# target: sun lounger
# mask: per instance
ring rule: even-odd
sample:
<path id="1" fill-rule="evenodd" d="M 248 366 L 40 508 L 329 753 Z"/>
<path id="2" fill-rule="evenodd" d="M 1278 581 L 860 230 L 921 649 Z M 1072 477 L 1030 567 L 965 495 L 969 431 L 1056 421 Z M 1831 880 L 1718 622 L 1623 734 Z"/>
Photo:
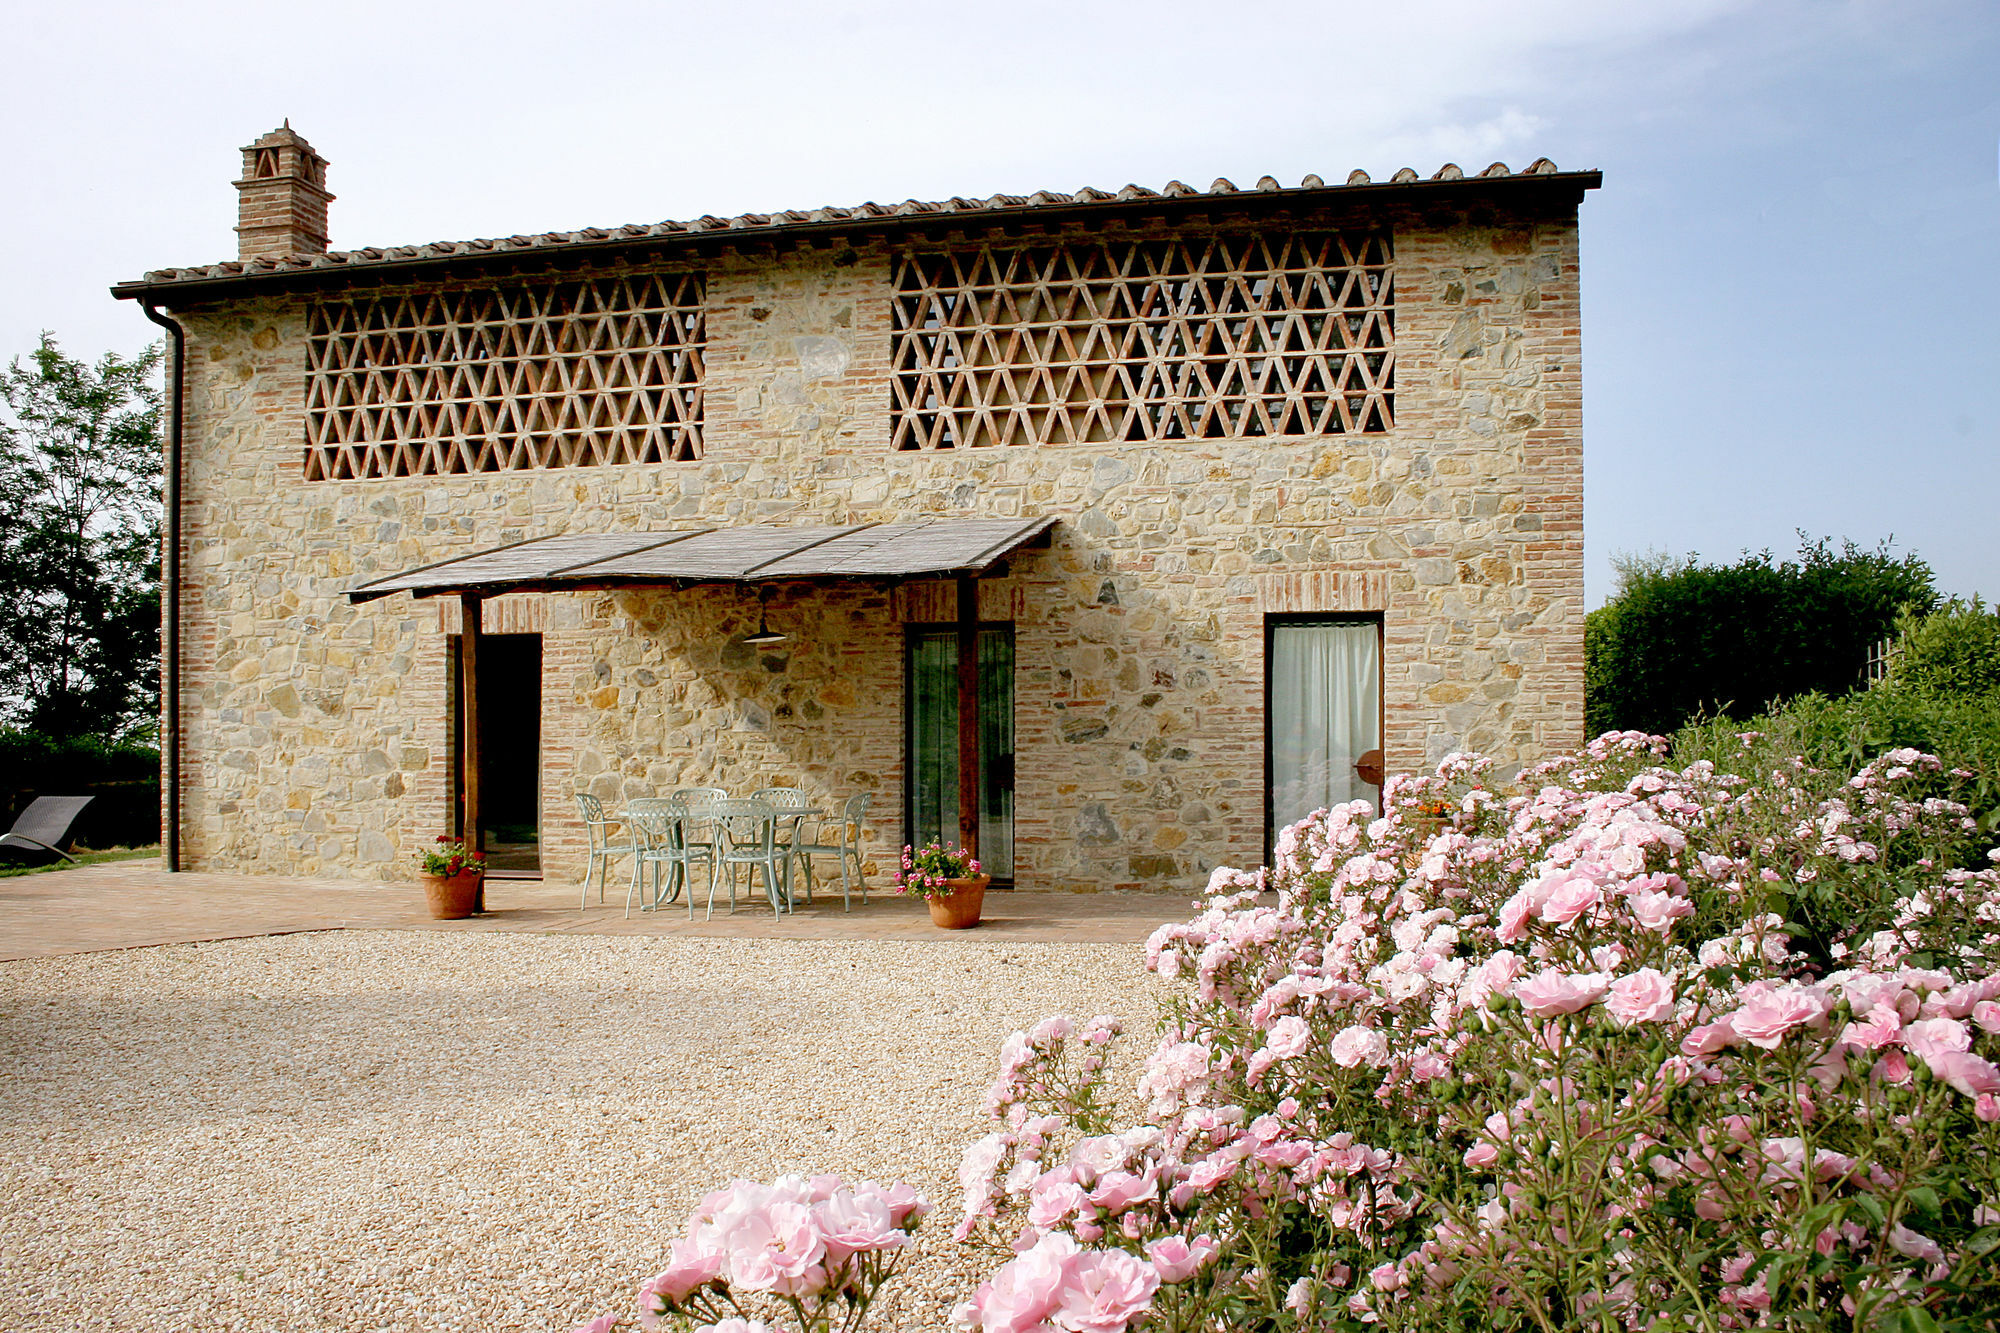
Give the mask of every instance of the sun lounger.
<path id="1" fill-rule="evenodd" d="M 90 796 L 74 797 L 43 796 L 35 799 L 19 817 L 6 835 L 0 835 L 0 849 L 51 852 L 70 861 L 75 859 L 62 850 L 61 844 L 67 840 L 70 828 L 79 813 L 96 798 Z"/>

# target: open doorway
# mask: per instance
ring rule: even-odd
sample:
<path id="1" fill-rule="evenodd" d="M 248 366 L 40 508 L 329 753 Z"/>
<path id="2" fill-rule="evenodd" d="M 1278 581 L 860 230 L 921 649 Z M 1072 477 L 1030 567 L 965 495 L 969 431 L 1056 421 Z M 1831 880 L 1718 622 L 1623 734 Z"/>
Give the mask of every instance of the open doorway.
<path id="1" fill-rule="evenodd" d="M 958 643 L 956 627 L 910 626 L 906 632 L 906 840 L 911 844 L 958 843 Z M 978 634 L 979 798 L 978 857 L 996 889 L 1014 887 L 1014 645 L 1012 624 L 983 624 Z"/>
<path id="2" fill-rule="evenodd" d="M 542 638 L 539 634 L 485 634 L 480 637 L 476 687 L 478 696 L 480 821 L 491 877 L 540 877 L 540 714 Z M 454 776 L 463 772 L 463 696 L 454 699 Z M 456 823 L 464 835 L 464 792 L 455 791 Z M 459 680 L 459 638 L 453 637 L 454 680 Z"/>

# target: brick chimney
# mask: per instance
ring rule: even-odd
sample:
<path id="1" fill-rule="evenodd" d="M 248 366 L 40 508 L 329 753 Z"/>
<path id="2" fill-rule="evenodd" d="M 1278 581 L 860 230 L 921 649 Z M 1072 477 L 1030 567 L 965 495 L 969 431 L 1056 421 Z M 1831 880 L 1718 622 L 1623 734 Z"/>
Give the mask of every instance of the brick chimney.
<path id="1" fill-rule="evenodd" d="M 243 148 L 243 175 L 235 184 L 239 192 L 239 259 L 246 259 L 327 252 L 328 246 L 328 204 L 334 197 L 325 189 L 326 162 L 286 123 Z"/>

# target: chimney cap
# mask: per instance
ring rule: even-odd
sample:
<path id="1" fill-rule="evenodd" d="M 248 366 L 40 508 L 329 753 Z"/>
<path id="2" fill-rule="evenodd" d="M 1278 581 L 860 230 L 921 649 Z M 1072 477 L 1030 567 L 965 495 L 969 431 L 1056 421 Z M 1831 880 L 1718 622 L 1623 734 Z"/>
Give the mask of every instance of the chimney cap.
<path id="1" fill-rule="evenodd" d="M 280 127 L 267 132 L 249 145 L 244 145 L 244 152 L 260 148 L 291 146 L 299 147 L 309 152 L 314 151 L 310 143 L 302 136 L 292 129 L 287 118 Z"/>
<path id="2" fill-rule="evenodd" d="M 328 249 L 327 207 L 333 197 L 326 188 L 327 161 L 286 121 L 242 149 L 242 175 L 235 183 L 239 195 L 239 260 L 246 261 L 282 256 L 325 254 Z"/>

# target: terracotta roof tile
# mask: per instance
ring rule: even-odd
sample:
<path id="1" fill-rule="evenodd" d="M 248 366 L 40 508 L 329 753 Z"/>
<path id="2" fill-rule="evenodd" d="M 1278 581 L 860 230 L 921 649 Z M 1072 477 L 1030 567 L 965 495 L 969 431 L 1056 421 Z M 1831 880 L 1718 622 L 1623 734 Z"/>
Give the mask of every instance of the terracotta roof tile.
<path id="1" fill-rule="evenodd" d="M 513 250 L 537 250 L 714 232 L 780 231 L 788 228 L 944 213 L 990 215 L 1029 210 L 1163 198 L 1178 199 L 1199 195 L 1276 194 L 1329 190 L 1320 176 L 1309 175 L 1291 191 L 1266 174 L 1251 191 L 1240 191 L 1230 180 L 1219 178 L 1203 193 L 1175 179 L 1157 191 L 1131 183 L 1114 193 L 1087 186 L 1071 194 L 1043 190 L 1026 196 L 997 194 L 978 200 L 959 197 L 941 201 L 907 200 L 890 206 L 871 202 L 851 207 L 834 206 L 769 214 L 747 213 L 729 219 L 708 215 L 686 222 L 672 221 L 463 241 L 297 255 L 153 270 L 140 280 L 113 288 L 118 295 L 133 295 L 146 288 L 208 282 L 262 274 L 287 273 L 450 258 Z M 1476 180 L 1560 174 L 1554 162 L 1542 157 L 1518 173 L 1498 161 L 1477 174 Z M 1429 182 L 1464 181 L 1467 176 L 1456 164 L 1447 163 Z M 1376 184 L 1365 171 L 1356 170 L 1332 191 Z M 1388 185 L 1424 184 L 1412 168 L 1395 171 Z"/>

